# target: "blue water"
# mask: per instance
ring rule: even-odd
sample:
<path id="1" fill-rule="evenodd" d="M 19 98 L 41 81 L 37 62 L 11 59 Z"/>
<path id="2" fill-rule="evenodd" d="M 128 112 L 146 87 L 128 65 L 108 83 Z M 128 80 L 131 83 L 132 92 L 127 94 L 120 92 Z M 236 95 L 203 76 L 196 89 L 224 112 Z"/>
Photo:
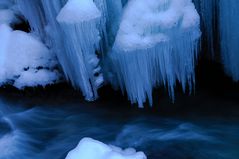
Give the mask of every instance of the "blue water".
<path id="1" fill-rule="evenodd" d="M 239 121 L 238 110 L 232 110 L 226 113 L 222 110 L 213 109 L 216 111 L 221 111 L 224 113 L 197 113 L 198 110 L 193 113 L 180 112 L 175 114 L 167 114 L 163 115 L 149 111 L 127 108 L 114 108 L 114 104 L 111 106 L 103 106 L 110 103 L 88 103 L 76 101 L 66 102 L 50 102 L 48 101 L 34 102 L 26 100 L 15 101 L 15 99 L 8 99 L 0 98 L 0 159 L 64 159 L 68 151 L 74 148 L 82 137 L 91 137 L 106 143 L 116 145 L 124 148 L 128 147 L 132 147 L 145 152 L 149 159 L 239 159 Z M 223 102 L 221 101 L 204 99 L 202 104 L 226 104 L 236 104 L 238 103 Z M 199 98 L 197 102 L 202 100 Z"/>

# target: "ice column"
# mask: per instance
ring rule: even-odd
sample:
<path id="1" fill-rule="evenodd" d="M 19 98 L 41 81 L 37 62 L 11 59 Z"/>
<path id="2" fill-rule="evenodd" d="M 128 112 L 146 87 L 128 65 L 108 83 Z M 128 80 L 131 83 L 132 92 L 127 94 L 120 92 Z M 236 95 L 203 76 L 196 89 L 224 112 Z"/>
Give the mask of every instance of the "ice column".
<path id="1" fill-rule="evenodd" d="M 68 75 L 71 80 L 76 87 L 80 87 L 84 94 L 87 100 L 92 100 L 97 98 L 97 89 L 103 82 L 103 77 L 101 73 L 101 69 L 99 65 L 99 60 L 94 52 L 99 48 L 100 34 L 97 26 L 100 22 L 101 13 L 98 9 L 95 4 L 92 0 L 69 0 L 66 4 L 61 10 L 57 17 L 57 20 L 60 24 L 62 36 L 64 40 L 63 44 L 65 48 L 66 59 L 64 59 L 69 67 L 63 67 L 66 65 L 62 64 L 63 68 Z"/>
<path id="2" fill-rule="evenodd" d="M 130 0 L 125 8 L 119 30 L 113 48 L 111 55 L 114 71 L 117 77 L 117 83 L 115 79 L 113 84 L 118 83 L 123 91 L 125 88 L 132 103 L 137 103 L 141 107 L 148 97 L 150 103 L 152 106 L 152 89 L 157 86 L 164 86 L 168 88 L 170 96 L 174 99 L 174 86 L 178 80 L 185 92 L 187 85 L 191 91 L 194 83 L 194 72 L 195 60 L 197 56 L 198 41 L 200 37 L 199 21 L 200 19 L 198 14 L 191 0 Z"/>

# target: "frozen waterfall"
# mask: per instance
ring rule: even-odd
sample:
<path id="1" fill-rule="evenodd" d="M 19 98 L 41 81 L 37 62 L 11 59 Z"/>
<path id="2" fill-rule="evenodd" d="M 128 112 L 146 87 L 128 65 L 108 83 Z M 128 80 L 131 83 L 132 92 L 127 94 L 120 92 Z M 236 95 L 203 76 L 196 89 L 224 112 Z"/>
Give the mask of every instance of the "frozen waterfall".
<path id="1" fill-rule="evenodd" d="M 56 71 L 63 73 L 65 79 L 71 83 L 75 88 L 80 90 L 87 100 L 95 100 L 98 96 L 97 90 L 105 83 L 110 83 L 115 87 L 127 92 L 128 96 L 132 103 L 138 103 L 139 106 L 143 106 L 147 99 L 152 106 L 152 92 L 154 88 L 163 87 L 167 88 L 170 96 L 174 100 L 174 89 L 177 83 L 181 84 L 183 91 L 190 93 L 193 89 L 195 81 L 194 75 L 198 54 L 198 50 L 201 33 L 200 28 L 200 19 L 197 8 L 202 18 L 201 22 L 208 42 L 208 46 L 213 52 L 214 42 L 213 43 L 216 21 L 216 8 L 217 4 L 214 0 L 209 2 L 202 0 L 152 0 L 148 1 L 144 0 L 61 0 L 54 1 L 44 0 L 13 0 L 9 1 L 3 0 L 0 3 L 0 16 L 4 17 L 0 22 L 1 25 L 6 25 L 10 27 L 17 23 L 23 19 L 29 23 L 30 29 L 30 33 L 26 33 L 41 43 L 48 54 L 52 57 L 57 57 L 55 61 L 54 67 L 43 67 L 52 72 L 56 72 L 55 67 L 59 64 L 60 68 Z M 229 75 L 232 69 L 227 65 L 229 59 L 235 57 L 232 52 L 237 48 L 230 47 L 229 52 L 227 45 L 221 49 L 225 52 L 230 53 L 230 57 L 224 53 L 223 60 L 226 65 L 226 69 Z M 219 24 L 229 23 L 233 20 L 229 18 L 223 18 L 223 8 L 229 6 L 232 2 L 220 5 L 220 17 L 226 21 Z M 222 42 L 228 40 L 227 36 L 226 27 L 220 27 L 222 34 Z M 233 30 L 234 25 L 230 25 L 229 30 Z M 232 41 L 230 44 L 236 46 Z M 59 72 L 57 78 L 58 80 L 60 76 Z M 235 64 L 232 70 L 235 70 Z M 226 15 L 231 14 L 225 12 Z"/>
<path id="2" fill-rule="evenodd" d="M 16 0 L 9 3 L 6 1 L 2 2 L 1 6 L 12 6 L 13 13 L 21 16 L 28 21 L 31 29 L 30 33 L 40 39 L 48 49 L 49 54 L 55 54 L 61 67 L 66 79 L 71 82 L 74 87 L 80 89 L 87 100 L 93 100 L 97 98 L 97 89 L 105 82 L 109 82 L 115 86 L 119 86 L 123 91 L 126 90 L 132 103 L 137 103 L 141 106 L 148 99 L 152 105 L 152 91 L 154 87 L 161 86 L 168 88 L 171 97 L 174 99 L 174 88 L 178 80 L 180 82 L 184 91 L 189 87 L 190 92 L 194 84 L 194 67 L 196 63 L 198 43 L 200 37 L 199 20 L 199 16 L 191 0 L 152 0 L 148 2 L 144 0 L 124 0 L 120 1 L 108 0 L 61 0 L 57 1 L 41 0 Z M 8 23 L 14 19 L 9 16 Z"/>

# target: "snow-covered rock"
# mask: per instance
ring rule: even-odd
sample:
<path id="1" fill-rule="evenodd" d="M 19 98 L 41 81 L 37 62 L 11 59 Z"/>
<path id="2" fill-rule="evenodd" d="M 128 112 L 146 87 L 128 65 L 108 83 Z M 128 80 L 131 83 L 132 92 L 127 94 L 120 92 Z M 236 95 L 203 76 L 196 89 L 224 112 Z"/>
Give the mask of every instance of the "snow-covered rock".
<path id="1" fill-rule="evenodd" d="M 27 86 L 33 87 L 40 85 L 44 86 L 48 84 L 51 84 L 59 80 L 59 73 L 55 69 L 57 62 L 54 54 L 49 51 L 38 39 L 34 37 L 30 34 L 20 31 L 13 31 L 7 24 L 2 24 L 0 27 L 0 85 L 7 84 L 12 84 L 18 88 L 23 88 Z"/>
<path id="2" fill-rule="evenodd" d="M 89 138 L 83 138 L 79 143 L 76 148 L 70 151 L 67 156 L 66 159 L 147 159 L 146 155 L 142 152 L 136 152 L 136 150 L 132 148 L 127 149 L 123 150 L 121 148 L 113 146 L 107 145 L 99 141 Z"/>

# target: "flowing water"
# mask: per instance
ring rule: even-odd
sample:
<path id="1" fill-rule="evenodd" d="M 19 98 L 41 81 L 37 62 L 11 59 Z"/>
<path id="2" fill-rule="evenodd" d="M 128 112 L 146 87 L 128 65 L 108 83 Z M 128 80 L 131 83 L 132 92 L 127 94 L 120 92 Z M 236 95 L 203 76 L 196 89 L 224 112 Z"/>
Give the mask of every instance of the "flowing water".
<path id="1" fill-rule="evenodd" d="M 119 146 L 124 148 L 128 147 L 132 147 L 145 152 L 149 159 L 239 159 L 239 126 L 238 103 L 223 99 L 215 98 L 207 98 L 208 96 L 204 94 L 192 97 L 195 105 L 194 107 L 199 107 L 199 105 L 208 105 L 199 109 L 203 110 L 189 110 L 181 106 L 179 111 L 174 114 L 161 113 L 156 113 L 152 111 L 135 109 L 127 106 L 123 107 L 117 106 L 125 103 L 119 101 L 89 103 L 78 101 L 66 101 L 62 102 L 53 98 L 51 102 L 46 100 L 38 101 L 17 97 L 6 98 L 0 97 L 0 159 L 64 159 L 68 151 L 74 148 L 83 137 L 90 137 L 101 141 L 105 143 Z M 189 96 L 184 99 L 178 98 L 178 105 L 194 105 L 185 102 L 185 99 L 190 100 Z M 166 107 L 174 107 L 173 103 L 168 105 L 163 98 L 160 104 Z M 227 107 L 229 109 L 221 109 L 220 105 Z M 212 110 L 209 105 L 214 105 Z M 218 113 L 212 113 L 213 110 Z"/>

